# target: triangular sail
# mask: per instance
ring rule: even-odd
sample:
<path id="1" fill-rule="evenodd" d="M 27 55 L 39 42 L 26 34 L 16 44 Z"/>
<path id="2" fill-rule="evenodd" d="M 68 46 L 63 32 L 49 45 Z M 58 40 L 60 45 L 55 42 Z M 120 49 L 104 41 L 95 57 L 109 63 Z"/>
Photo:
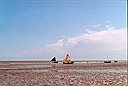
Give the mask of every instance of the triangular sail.
<path id="1" fill-rule="evenodd" d="M 68 54 L 67 54 L 64 60 L 64 62 L 70 62 L 70 58 Z"/>
<path id="2" fill-rule="evenodd" d="M 51 61 L 56 61 L 56 60 L 55 56 L 52 60 L 51 58 Z"/>

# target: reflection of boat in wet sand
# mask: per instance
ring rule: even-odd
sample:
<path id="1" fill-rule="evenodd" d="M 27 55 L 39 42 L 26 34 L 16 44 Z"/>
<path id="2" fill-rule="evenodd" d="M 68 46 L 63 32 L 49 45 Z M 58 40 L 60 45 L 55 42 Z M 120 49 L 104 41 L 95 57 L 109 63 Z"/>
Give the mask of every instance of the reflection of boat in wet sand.
<path id="1" fill-rule="evenodd" d="M 108 60 L 109 61 L 104 61 L 104 63 L 111 63 L 111 60 L 110 62 L 108 57 L 107 56 Z"/>
<path id="2" fill-rule="evenodd" d="M 63 61 L 63 64 L 73 64 L 74 62 L 75 61 L 71 61 L 69 56 L 68 53 Z"/>
<path id="3" fill-rule="evenodd" d="M 58 63 L 58 61 L 56 61 L 56 57 L 53 57 L 51 60 L 51 62 L 56 63 Z"/>

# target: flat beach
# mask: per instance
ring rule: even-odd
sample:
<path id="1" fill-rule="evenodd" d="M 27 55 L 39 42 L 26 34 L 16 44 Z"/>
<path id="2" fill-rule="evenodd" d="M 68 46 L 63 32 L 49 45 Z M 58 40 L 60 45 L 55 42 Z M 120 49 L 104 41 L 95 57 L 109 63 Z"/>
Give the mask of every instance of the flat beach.
<path id="1" fill-rule="evenodd" d="M 90 63 L 84 62 L 76 62 L 73 64 L 62 64 L 62 62 L 57 63 L 45 62 L 0 62 L 0 86 L 127 86 L 127 62 L 114 62 L 110 63 L 96 62 L 88 62 Z"/>

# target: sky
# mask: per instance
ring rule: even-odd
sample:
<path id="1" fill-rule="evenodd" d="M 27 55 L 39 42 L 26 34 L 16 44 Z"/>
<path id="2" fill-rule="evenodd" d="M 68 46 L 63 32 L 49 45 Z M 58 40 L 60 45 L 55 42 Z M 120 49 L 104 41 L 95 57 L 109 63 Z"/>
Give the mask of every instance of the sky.
<path id="1" fill-rule="evenodd" d="M 48 60 L 55 56 L 59 60 L 63 60 L 68 53 L 70 56 L 71 60 L 106 60 L 107 56 L 111 59 L 119 59 L 123 60 L 127 59 L 126 56 L 126 36 L 127 32 L 126 25 L 126 0 L 97 0 L 93 1 L 87 0 L 64 0 L 66 1 L 60 0 L 52 0 L 47 1 L 43 0 L 18 0 L 20 1 L 13 0 L 7 1 L 0 1 L 0 61 L 11 61 L 18 60 L 16 61 L 29 60 L 35 60 L 39 61 Z"/>

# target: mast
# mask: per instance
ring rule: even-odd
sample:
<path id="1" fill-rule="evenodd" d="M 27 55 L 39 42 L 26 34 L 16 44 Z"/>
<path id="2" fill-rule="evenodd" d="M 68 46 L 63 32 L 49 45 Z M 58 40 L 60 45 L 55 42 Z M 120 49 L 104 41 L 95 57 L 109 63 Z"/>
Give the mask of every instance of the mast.
<path id="1" fill-rule="evenodd" d="M 109 61 L 108 55 L 107 57 L 108 61 Z"/>

